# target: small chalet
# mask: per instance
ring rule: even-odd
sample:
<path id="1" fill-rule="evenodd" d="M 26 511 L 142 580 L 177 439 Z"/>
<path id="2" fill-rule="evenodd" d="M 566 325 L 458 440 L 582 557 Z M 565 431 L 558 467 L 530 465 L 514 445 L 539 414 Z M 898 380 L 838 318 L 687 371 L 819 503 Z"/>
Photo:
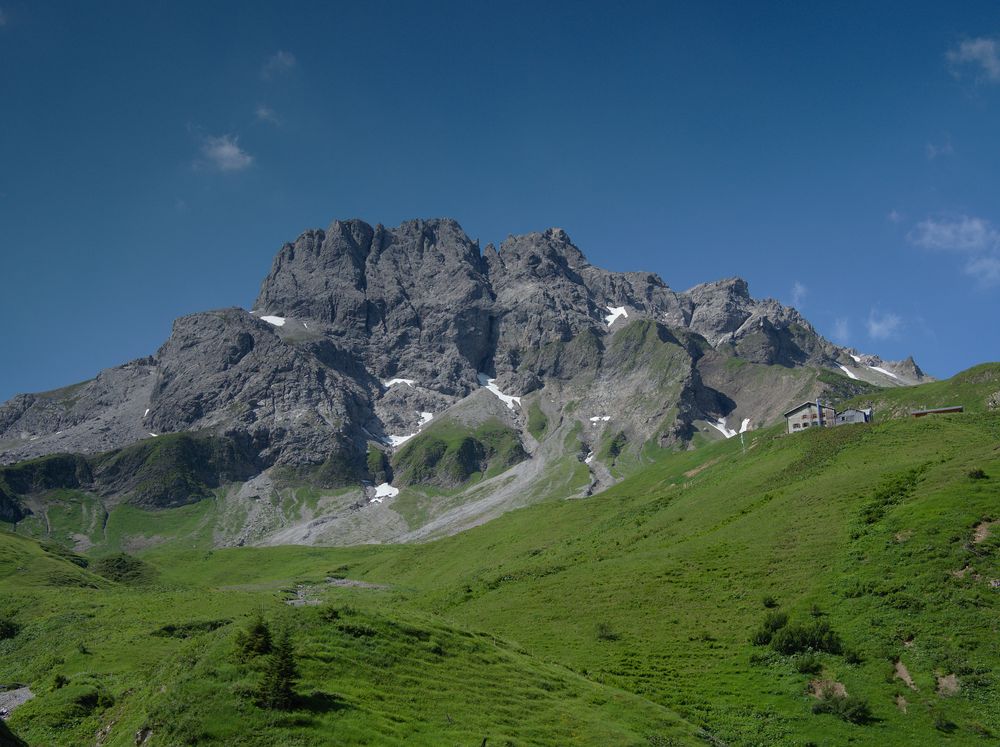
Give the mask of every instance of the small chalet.
<path id="1" fill-rule="evenodd" d="M 866 423 L 871 421 L 873 412 L 872 408 L 856 409 L 852 408 L 841 412 L 837 412 L 836 417 L 836 425 L 859 423 Z"/>
<path id="2" fill-rule="evenodd" d="M 837 424 L 836 419 L 837 414 L 835 408 L 813 401 L 803 403 L 784 414 L 786 421 L 788 433 L 794 433 L 810 427 L 831 427 Z"/>

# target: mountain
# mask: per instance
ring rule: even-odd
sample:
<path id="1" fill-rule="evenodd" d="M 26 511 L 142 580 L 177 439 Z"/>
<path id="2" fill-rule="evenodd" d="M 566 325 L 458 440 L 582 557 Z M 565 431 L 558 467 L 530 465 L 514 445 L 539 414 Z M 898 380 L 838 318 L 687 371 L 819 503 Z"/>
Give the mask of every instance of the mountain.
<path id="1" fill-rule="evenodd" d="M 736 277 L 675 292 L 655 273 L 611 272 L 592 266 L 561 228 L 512 237 L 481 249 L 452 219 L 414 220 L 392 229 L 351 219 L 306 232 L 279 250 L 251 311 L 233 308 L 195 314 L 176 320 L 170 337 L 154 355 L 100 373 L 92 380 L 47 393 L 19 395 L 0 407 L 0 465 L 42 458 L 30 471 L 45 477 L 0 490 L 0 511 L 13 522 L 45 511 L 45 489 L 82 490 L 100 514 L 126 504 L 156 511 L 216 496 L 224 503 L 216 531 L 218 544 L 413 540 L 446 534 L 542 498 L 592 494 L 618 481 L 665 448 L 682 449 L 775 422 L 789 406 L 818 397 L 838 399 L 928 379 L 913 361 L 890 362 L 831 344 L 793 308 L 751 297 L 746 281 Z M 72 453 L 80 468 L 67 480 L 52 455 Z M 170 477 L 153 482 L 124 475 L 129 468 Z"/>

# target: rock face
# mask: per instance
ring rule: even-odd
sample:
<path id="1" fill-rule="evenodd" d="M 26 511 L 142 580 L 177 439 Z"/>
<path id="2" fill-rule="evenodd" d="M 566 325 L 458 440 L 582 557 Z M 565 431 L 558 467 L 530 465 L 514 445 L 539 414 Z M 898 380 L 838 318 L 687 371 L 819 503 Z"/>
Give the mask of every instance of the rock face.
<path id="1" fill-rule="evenodd" d="M 301 469 L 320 467 L 371 479 L 366 452 L 373 444 L 382 449 L 414 434 L 434 417 L 482 388 L 483 373 L 500 392 L 521 397 L 548 386 L 557 400 L 562 387 L 586 383 L 590 406 L 633 410 L 620 431 L 671 443 L 691 437 L 696 419 L 723 419 L 738 406 L 730 395 L 705 383 L 701 361 L 736 357 L 755 364 L 793 369 L 809 364 L 883 385 L 918 382 L 924 376 L 914 362 L 887 363 L 837 347 L 821 337 L 798 312 L 775 301 L 752 299 L 745 281 L 735 278 L 676 292 L 654 273 L 613 273 L 593 266 L 560 228 L 511 238 L 481 250 L 452 219 L 410 221 L 392 229 L 355 220 L 336 221 L 326 230 L 309 230 L 279 250 L 251 313 L 235 307 L 178 318 L 169 339 L 154 355 L 101 373 L 91 381 L 48 393 L 20 395 L 0 407 L 0 464 L 60 452 L 96 454 L 172 433 L 200 432 L 229 440 L 240 454 L 238 474 L 280 466 Z M 514 404 L 494 403 L 513 426 L 521 416 Z M 653 414 L 629 403 L 655 402 Z"/>

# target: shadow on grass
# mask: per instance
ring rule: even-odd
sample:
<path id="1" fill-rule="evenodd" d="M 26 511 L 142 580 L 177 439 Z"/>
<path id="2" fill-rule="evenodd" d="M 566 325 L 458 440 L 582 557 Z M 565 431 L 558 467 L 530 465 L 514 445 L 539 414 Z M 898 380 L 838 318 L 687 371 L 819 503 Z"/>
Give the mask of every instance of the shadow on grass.
<path id="1" fill-rule="evenodd" d="M 295 706 L 296 708 L 310 711 L 314 713 L 319 713 L 334 712 L 348 709 L 353 707 L 349 703 L 337 695 L 319 691 L 315 691 L 307 695 L 301 695 L 296 699 Z"/>

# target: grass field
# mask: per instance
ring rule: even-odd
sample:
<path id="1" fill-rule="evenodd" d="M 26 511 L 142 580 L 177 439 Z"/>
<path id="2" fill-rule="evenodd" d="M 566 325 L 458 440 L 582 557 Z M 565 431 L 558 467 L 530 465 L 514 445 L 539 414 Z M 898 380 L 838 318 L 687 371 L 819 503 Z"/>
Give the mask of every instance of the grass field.
<path id="1" fill-rule="evenodd" d="M 0 683 L 27 683 L 37 696 L 15 712 L 8 725 L 31 744 L 135 744 L 136 733 L 151 730 L 147 744 L 317 744 L 598 745 L 840 745 L 991 744 L 1000 738 L 1000 522 L 1000 444 L 1000 415 L 980 405 L 1000 383 L 996 365 L 928 386 L 879 394 L 886 402 L 966 398 L 966 414 L 896 420 L 784 436 L 780 427 L 752 432 L 744 451 L 735 439 L 668 454 L 608 491 L 584 500 L 548 502 L 510 513 L 473 530 L 425 545 L 339 548 L 289 547 L 216 550 L 170 545 L 138 551 L 145 579 L 127 584 L 94 573 L 99 565 L 9 533 L 0 533 L 0 618 L 14 622 L 18 632 L 0 641 Z M 295 708 L 276 712 L 255 704 L 261 664 L 237 660 L 234 639 L 257 615 L 292 634 L 301 676 Z M 369 582 L 374 588 L 331 584 L 331 577 Z"/>

